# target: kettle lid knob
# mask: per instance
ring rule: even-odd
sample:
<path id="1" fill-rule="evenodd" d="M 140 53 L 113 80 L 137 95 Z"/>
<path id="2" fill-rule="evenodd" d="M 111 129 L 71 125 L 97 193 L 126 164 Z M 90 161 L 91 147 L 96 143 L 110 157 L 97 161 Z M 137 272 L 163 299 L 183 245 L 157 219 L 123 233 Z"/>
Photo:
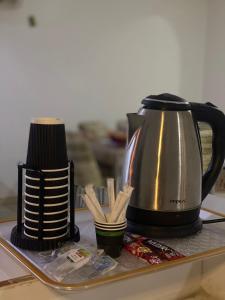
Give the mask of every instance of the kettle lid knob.
<path id="1" fill-rule="evenodd" d="M 164 94 L 155 95 L 151 95 L 144 98 L 141 103 L 144 105 L 144 108 L 151 109 L 175 111 L 190 110 L 191 106 L 189 102 L 182 98 L 172 94 L 166 93 L 162 93 Z"/>

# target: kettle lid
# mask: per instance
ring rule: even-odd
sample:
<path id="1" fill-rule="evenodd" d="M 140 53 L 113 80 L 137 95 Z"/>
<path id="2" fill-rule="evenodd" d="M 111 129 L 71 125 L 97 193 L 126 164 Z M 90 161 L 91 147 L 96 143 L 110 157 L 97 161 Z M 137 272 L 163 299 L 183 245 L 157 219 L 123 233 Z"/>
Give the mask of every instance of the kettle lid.
<path id="1" fill-rule="evenodd" d="M 154 95 L 150 95 L 143 99 L 141 103 L 144 105 L 144 108 L 151 109 L 162 110 L 179 111 L 186 110 L 190 110 L 191 106 L 190 103 L 183 99 L 175 95 L 167 93 L 162 93 L 164 94 Z"/>

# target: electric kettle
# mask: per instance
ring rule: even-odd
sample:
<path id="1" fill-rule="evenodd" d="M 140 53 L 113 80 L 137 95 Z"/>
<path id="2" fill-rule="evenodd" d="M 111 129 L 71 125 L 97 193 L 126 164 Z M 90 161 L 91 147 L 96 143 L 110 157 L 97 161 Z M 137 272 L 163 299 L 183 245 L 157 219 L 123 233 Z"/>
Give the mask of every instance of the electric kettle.
<path id="1" fill-rule="evenodd" d="M 223 165 L 225 154 L 225 115 L 211 103 L 205 104 L 189 102 L 177 96 L 169 94 L 147 96 L 142 102 L 142 108 L 136 113 L 127 114 L 129 123 L 128 140 L 122 174 L 122 184 L 128 183 L 135 188 L 127 209 L 128 230 L 135 233 L 152 237 L 180 237 L 198 232 L 202 227 L 202 222 L 199 216 L 202 201 L 211 190 L 218 176 Z M 198 122 L 206 122 L 211 126 L 213 134 L 212 150 L 212 158 L 207 172 L 203 175 L 202 166 L 202 152 Z"/>

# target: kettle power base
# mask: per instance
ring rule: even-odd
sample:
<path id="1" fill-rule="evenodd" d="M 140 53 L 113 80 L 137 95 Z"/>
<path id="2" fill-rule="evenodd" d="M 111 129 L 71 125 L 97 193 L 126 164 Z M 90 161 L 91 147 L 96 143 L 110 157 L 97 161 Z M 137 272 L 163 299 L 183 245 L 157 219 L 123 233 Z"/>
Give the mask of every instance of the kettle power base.
<path id="1" fill-rule="evenodd" d="M 172 226 L 163 226 L 147 225 L 139 224 L 129 220 L 127 220 L 127 230 L 130 232 L 148 237 L 153 238 L 176 238 L 183 237 L 195 234 L 200 231 L 201 231 L 202 227 L 202 221 L 199 217 L 195 222 L 188 224 L 184 225 Z"/>

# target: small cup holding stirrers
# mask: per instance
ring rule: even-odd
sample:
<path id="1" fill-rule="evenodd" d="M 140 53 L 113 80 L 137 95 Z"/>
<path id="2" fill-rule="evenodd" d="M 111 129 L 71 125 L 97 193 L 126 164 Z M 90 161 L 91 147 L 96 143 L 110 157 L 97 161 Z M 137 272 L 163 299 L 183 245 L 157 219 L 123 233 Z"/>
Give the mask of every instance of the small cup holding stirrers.
<path id="1" fill-rule="evenodd" d="M 97 246 L 98 248 L 103 249 L 106 254 L 112 256 L 110 257 L 116 258 L 120 256 L 123 245 L 123 239 L 125 230 L 127 226 L 126 215 L 127 206 L 133 190 L 132 186 L 126 185 L 124 186 L 122 191 L 115 195 L 114 180 L 113 178 L 107 178 L 107 190 L 109 202 L 109 210 L 105 213 L 100 205 L 95 193 L 93 186 L 90 184 L 85 187 L 85 193 L 83 196 L 83 200 L 93 216 L 94 220 L 96 234 Z"/>

